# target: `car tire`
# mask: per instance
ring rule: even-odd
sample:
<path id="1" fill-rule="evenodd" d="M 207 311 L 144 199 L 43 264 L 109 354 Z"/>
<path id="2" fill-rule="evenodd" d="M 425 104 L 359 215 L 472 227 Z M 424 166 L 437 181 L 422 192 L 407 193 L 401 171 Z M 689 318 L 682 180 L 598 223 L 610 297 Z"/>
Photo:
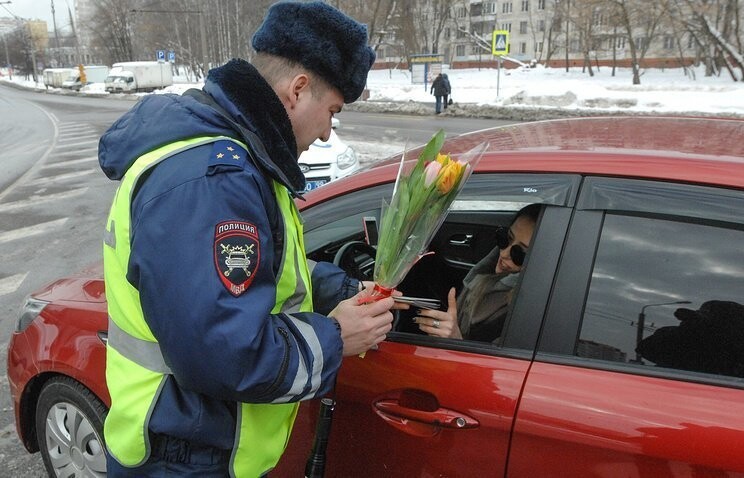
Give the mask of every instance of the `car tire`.
<path id="1" fill-rule="evenodd" d="M 50 477 L 106 477 L 106 454 L 103 433 L 103 422 L 108 409 L 93 393 L 77 381 L 67 377 L 59 377 L 50 380 L 44 385 L 40 393 L 36 409 L 36 429 L 39 446 L 45 467 Z"/>

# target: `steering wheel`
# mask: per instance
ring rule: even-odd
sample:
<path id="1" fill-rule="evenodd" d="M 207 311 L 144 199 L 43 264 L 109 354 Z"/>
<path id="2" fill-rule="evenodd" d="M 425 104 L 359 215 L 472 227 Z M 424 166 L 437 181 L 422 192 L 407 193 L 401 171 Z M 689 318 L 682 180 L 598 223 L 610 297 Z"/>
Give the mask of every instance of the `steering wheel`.
<path id="1" fill-rule="evenodd" d="M 333 260 L 333 263 L 346 271 L 351 276 L 361 281 L 372 280 L 373 276 L 375 261 L 376 249 L 365 242 L 359 241 L 352 241 L 343 245 L 336 253 Z"/>

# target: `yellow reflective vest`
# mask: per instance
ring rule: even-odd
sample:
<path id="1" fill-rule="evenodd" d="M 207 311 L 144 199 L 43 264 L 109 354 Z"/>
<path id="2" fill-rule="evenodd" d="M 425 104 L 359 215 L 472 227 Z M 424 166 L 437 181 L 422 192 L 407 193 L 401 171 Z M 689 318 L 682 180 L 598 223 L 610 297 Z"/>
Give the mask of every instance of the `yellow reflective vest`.
<path id="1" fill-rule="evenodd" d="M 104 240 L 104 274 L 109 316 L 109 329 L 107 351 L 106 379 L 111 398 L 111 407 L 104 424 L 104 434 L 109 454 L 124 466 L 135 468 L 145 463 L 150 455 L 148 422 L 166 378 L 171 372 L 164 359 L 157 341 L 144 318 L 138 292 L 126 279 L 130 250 L 130 226 L 132 194 L 143 173 L 164 160 L 187 149 L 222 140 L 231 140 L 245 150 L 246 146 L 229 137 L 196 137 L 170 144 L 139 157 L 125 174 L 117 191 L 108 217 Z M 230 472 L 232 477 L 256 477 L 274 468 L 286 446 L 298 407 L 298 403 L 283 403 L 261 404 L 239 403 L 235 438 L 230 463 Z M 284 186 L 272 180 L 273 189 L 284 223 L 283 258 L 277 279 L 275 306 L 271 313 L 312 311 L 312 288 L 302 238 L 303 230 L 297 209 Z"/>

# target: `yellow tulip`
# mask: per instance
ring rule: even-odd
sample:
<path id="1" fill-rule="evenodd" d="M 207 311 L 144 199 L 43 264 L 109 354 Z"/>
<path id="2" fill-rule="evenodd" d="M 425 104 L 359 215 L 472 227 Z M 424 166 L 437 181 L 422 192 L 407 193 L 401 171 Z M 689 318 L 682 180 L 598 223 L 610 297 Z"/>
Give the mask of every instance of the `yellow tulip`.
<path id="1" fill-rule="evenodd" d="M 436 162 L 437 162 L 442 165 L 448 164 L 447 163 L 449 159 L 450 159 L 448 154 L 437 153 Z"/>
<path id="2" fill-rule="evenodd" d="M 443 194 L 447 194 L 455 185 L 462 174 L 465 166 L 458 161 L 450 161 L 444 166 L 443 166 L 436 183 L 437 189 Z"/>

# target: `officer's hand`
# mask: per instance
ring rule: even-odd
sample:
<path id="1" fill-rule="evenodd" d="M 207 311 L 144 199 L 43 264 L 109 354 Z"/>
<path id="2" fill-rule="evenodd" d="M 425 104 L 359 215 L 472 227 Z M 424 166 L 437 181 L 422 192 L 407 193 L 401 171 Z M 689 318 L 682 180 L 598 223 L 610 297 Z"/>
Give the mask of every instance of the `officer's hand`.
<path id="1" fill-rule="evenodd" d="M 337 320 L 341 328 L 341 336 L 343 343 L 343 356 L 357 355 L 367 351 L 385 339 L 386 335 L 392 328 L 393 315 L 390 311 L 394 303 L 393 298 L 387 298 L 374 302 L 360 304 L 358 299 L 368 296 L 369 292 L 363 291 L 358 294 L 339 303 L 329 316 Z"/>
<path id="2" fill-rule="evenodd" d="M 372 281 L 361 281 L 361 287 L 360 291 L 372 291 L 376 283 Z M 407 310 L 411 307 L 409 304 L 400 302 L 395 302 L 392 308 L 394 310 Z M 403 296 L 403 293 L 397 290 L 393 290 L 392 295 L 394 297 Z"/>

